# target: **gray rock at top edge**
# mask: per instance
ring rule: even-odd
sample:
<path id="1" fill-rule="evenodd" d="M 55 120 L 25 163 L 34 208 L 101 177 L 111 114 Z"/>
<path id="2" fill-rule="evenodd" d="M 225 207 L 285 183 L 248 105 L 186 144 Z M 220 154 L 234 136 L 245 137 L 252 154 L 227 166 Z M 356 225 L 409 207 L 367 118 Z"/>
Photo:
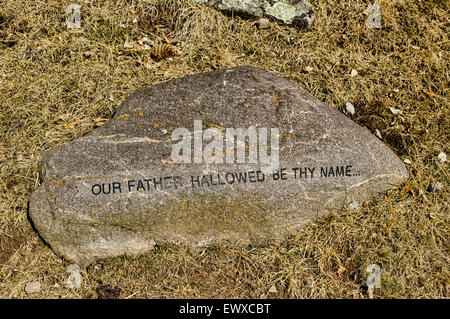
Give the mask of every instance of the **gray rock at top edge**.
<path id="1" fill-rule="evenodd" d="M 352 202 L 362 203 L 406 180 L 408 174 L 403 164 L 393 152 L 365 128 L 361 127 L 336 110 L 318 100 L 287 80 L 268 71 L 254 67 L 243 66 L 225 70 L 196 74 L 172 80 L 134 93 L 122 103 L 113 119 L 90 133 L 66 144 L 46 151 L 40 162 L 41 182 L 30 198 L 29 214 L 39 233 L 57 254 L 81 266 L 86 266 L 97 259 L 125 254 L 134 255 L 148 251 L 157 243 L 178 243 L 196 247 L 205 247 L 212 244 L 227 242 L 239 245 L 260 245 L 284 239 L 288 234 L 294 233 L 306 223 L 330 211 L 346 207 Z M 200 119 L 205 127 L 228 128 L 280 128 L 280 171 L 285 177 L 258 173 L 260 166 L 248 163 L 200 164 L 174 164 L 171 159 L 172 142 L 170 136 L 174 129 L 183 127 L 193 132 L 193 122 Z"/>
<path id="2" fill-rule="evenodd" d="M 281 1 L 273 0 L 194 0 L 198 3 L 208 5 L 221 11 L 230 12 L 247 16 L 258 17 L 269 17 L 288 25 L 296 27 L 300 29 L 305 29 L 309 28 L 313 25 L 314 17 L 314 10 L 311 4 L 306 0 L 285 0 Z"/>

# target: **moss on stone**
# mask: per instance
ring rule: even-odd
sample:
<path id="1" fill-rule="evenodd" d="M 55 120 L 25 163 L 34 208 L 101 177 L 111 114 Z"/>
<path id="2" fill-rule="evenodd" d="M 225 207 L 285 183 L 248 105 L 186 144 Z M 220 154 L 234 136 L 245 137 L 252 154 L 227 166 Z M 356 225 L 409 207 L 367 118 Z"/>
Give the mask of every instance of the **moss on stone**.
<path id="1" fill-rule="evenodd" d="M 293 21 L 295 17 L 299 16 L 303 12 L 299 12 L 299 10 L 294 6 L 281 1 L 278 1 L 280 2 L 276 2 L 273 6 L 266 4 L 264 7 L 266 14 L 270 15 L 277 19 L 282 21 L 287 24 L 291 24 Z"/>
<path id="2" fill-rule="evenodd" d="M 142 216 L 143 226 L 148 233 L 155 233 L 174 234 L 191 238 L 205 238 L 210 236 L 215 233 L 226 234 L 225 237 L 237 238 L 243 234 L 247 234 L 250 237 L 257 237 L 261 239 L 270 238 L 273 230 L 273 222 L 271 216 L 272 207 L 258 198 L 239 198 L 208 196 L 195 196 L 188 198 L 186 197 L 160 206 L 143 209 L 139 212 Z"/>

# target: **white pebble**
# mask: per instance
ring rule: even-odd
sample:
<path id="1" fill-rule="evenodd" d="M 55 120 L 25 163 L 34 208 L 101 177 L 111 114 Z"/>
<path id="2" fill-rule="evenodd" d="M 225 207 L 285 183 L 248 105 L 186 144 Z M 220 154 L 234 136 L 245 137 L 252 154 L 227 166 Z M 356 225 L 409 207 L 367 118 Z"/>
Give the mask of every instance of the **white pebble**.
<path id="1" fill-rule="evenodd" d="M 272 285 L 268 292 L 269 293 L 278 293 L 278 291 L 275 285 Z"/>
<path id="2" fill-rule="evenodd" d="M 409 159 L 405 159 L 402 161 L 406 164 L 411 164 L 412 163 Z"/>
<path id="3" fill-rule="evenodd" d="M 82 277 L 80 271 L 80 266 L 76 264 L 72 264 L 67 267 L 66 272 L 70 274 L 69 275 L 67 279 L 66 278 L 65 286 L 70 289 L 76 288 L 80 288 L 81 286 Z"/>
<path id="4" fill-rule="evenodd" d="M 261 18 L 257 23 L 257 27 L 260 29 L 266 29 L 270 28 L 270 24 L 271 24 L 269 20 L 265 18 Z"/>
<path id="5" fill-rule="evenodd" d="M 66 268 L 66 272 L 71 273 L 75 272 L 79 272 L 80 270 L 80 269 L 79 265 L 75 264 L 71 264 Z"/>
<path id="6" fill-rule="evenodd" d="M 128 35 L 126 38 L 123 46 L 125 47 L 123 48 L 132 48 L 133 46 L 132 42 L 130 42 Z"/>
<path id="7" fill-rule="evenodd" d="M 359 204 L 353 201 L 348 205 L 348 207 L 350 210 L 354 210 L 358 208 L 359 206 Z"/>
<path id="8" fill-rule="evenodd" d="M 400 113 L 402 112 L 398 109 L 393 107 L 388 108 L 390 109 L 391 113 L 394 113 L 392 114 L 396 115 Z"/>
<path id="9" fill-rule="evenodd" d="M 438 155 L 438 158 L 441 163 L 442 163 L 446 162 L 447 158 L 447 157 L 446 153 L 442 152 L 441 151 Z"/>
<path id="10" fill-rule="evenodd" d="M 441 190 L 444 187 L 442 183 L 438 182 L 434 183 L 432 185 L 432 191 L 436 192 L 437 191 Z"/>
<path id="11" fill-rule="evenodd" d="M 382 139 L 382 136 L 379 130 L 377 129 L 376 128 L 375 134 L 378 138 Z"/>
<path id="12" fill-rule="evenodd" d="M 346 112 L 347 112 L 353 115 L 354 113 L 355 115 L 355 109 L 352 103 L 348 102 L 346 104 Z"/>
<path id="13" fill-rule="evenodd" d="M 40 282 L 36 281 L 32 281 L 34 282 L 28 282 L 25 288 L 25 292 L 29 294 L 35 293 L 40 291 L 41 287 L 41 286 Z"/>

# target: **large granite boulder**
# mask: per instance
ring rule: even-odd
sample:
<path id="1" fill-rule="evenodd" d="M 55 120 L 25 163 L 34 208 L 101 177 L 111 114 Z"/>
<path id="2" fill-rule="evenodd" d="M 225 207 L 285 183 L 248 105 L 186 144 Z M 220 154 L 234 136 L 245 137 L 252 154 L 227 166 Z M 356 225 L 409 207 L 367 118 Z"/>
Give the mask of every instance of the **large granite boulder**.
<path id="1" fill-rule="evenodd" d="M 42 180 L 30 199 L 29 214 L 39 233 L 57 254 L 72 262 L 85 266 L 97 259 L 124 254 L 137 254 L 150 250 L 155 243 L 177 243 L 203 247 L 214 243 L 227 242 L 242 245 L 259 245 L 282 239 L 298 230 L 304 224 L 332 210 L 340 209 L 352 202 L 360 203 L 405 181 L 408 174 L 403 164 L 391 150 L 365 128 L 361 127 L 336 110 L 309 95 L 297 86 L 275 74 L 255 67 L 243 66 L 226 70 L 197 74 L 176 79 L 134 93 L 123 102 L 112 119 L 90 133 L 67 144 L 48 150 L 40 162 Z M 248 133 L 259 133 L 258 145 L 249 139 L 230 145 L 226 139 L 228 128 L 241 128 Z M 264 162 L 260 152 L 256 162 L 251 160 L 252 148 L 264 146 L 264 129 L 268 136 L 265 141 L 272 160 Z"/>
<path id="2" fill-rule="evenodd" d="M 312 26 L 314 19 L 314 10 L 311 4 L 306 0 L 194 0 L 199 3 L 205 4 L 225 12 L 232 12 L 240 15 L 263 18 L 264 17 L 268 17 L 303 30 Z"/>

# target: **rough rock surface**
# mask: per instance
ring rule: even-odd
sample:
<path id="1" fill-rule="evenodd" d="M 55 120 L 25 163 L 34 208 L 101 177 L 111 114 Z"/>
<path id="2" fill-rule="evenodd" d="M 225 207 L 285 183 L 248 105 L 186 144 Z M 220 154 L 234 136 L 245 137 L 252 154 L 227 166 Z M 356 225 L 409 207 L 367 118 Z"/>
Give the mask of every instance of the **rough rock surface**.
<path id="1" fill-rule="evenodd" d="M 393 152 L 365 128 L 361 127 L 336 110 L 309 95 L 297 86 L 271 72 L 248 66 L 242 66 L 231 69 L 197 74 L 176 79 L 134 93 L 122 103 L 113 119 L 90 133 L 69 143 L 49 150 L 43 155 L 40 165 L 42 183 L 32 195 L 29 208 L 30 217 L 43 239 L 48 242 L 56 253 L 81 266 L 85 266 L 97 259 L 124 254 L 137 254 L 150 250 L 155 243 L 180 243 L 198 247 L 220 242 L 260 245 L 275 240 L 280 240 L 313 219 L 330 211 L 346 207 L 353 202 L 360 204 L 406 180 L 408 174 L 403 164 Z M 279 128 L 279 168 L 276 174 L 262 173 L 262 165 L 247 163 L 174 163 L 171 156 L 172 146 L 177 142 L 170 139 L 174 129 L 182 127 L 193 133 L 194 120 L 202 120 L 204 133 L 209 128 Z"/>
<path id="2" fill-rule="evenodd" d="M 31 294 L 39 292 L 41 288 L 41 286 L 40 282 L 36 281 L 32 281 L 34 282 L 29 282 L 25 287 L 25 292 L 29 294 Z"/>
<path id="3" fill-rule="evenodd" d="M 314 10 L 311 4 L 306 0 L 235 0 L 194 0 L 201 4 L 205 4 L 225 12 L 231 12 L 245 16 L 258 17 L 269 17 L 279 21 L 287 25 L 291 25 L 300 29 L 305 29 L 312 26 L 314 19 Z"/>

